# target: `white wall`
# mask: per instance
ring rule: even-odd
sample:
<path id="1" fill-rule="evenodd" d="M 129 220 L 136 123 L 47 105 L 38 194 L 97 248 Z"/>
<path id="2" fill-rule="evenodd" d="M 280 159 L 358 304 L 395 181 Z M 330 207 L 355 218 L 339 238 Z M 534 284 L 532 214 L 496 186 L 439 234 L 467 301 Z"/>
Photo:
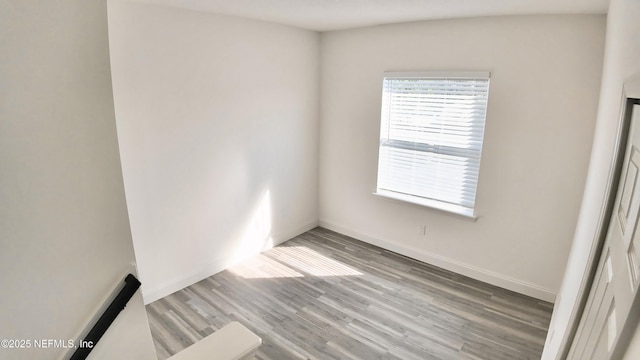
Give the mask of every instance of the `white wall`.
<path id="1" fill-rule="evenodd" d="M 584 196 L 569 259 L 559 295 L 561 299 L 556 303 L 544 352 L 543 359 L 554 359 L 560 346 L 578 295 L 579 289 L 594 241 L 597 235 L 596 230 L 602 205 L 613 154 L 622 97 L 622 88 L 624 79 L 640 71 L 640 21 L 640 2 L 633 0 L 611 0 L 607 21 L 606 43 L 601 91 L 594 139 Z"/>
<path id="2" fill-rule="evenodd" d="M 69 1 L 2 1 L 0 8 L 0 181 L 0 338 L 32 341 L 30 349 L 11 349 L 0 347 L 0 359 L 54 359 L 63 357 L 68 349 L 58 348 L 35 349 L 34 339 L 74 340 L 92 325 L 90 321 L 135 262 L 125 200 L 117 143 L 109 60 L 106 1 L 73 0 Z M 141 295 L 139 290 L 91 355 L 91 359 L 156 359 Z"/>
<path id="3" fill-rule="evenodd" d="M 286 240 L 317 225 L 318 217 L 318 149 L 319 37 L 317 33 L 263 22 L 149 5 L 112 1 L 108 4 L 115 103 L 125 185 L 135 249 L 146 302 L 150 302 L 219 271 L 243 256 L 255 254 L 271 244 Z"/>
<path id="4" fill-rule="evenodd" d="M 593 134 L 603 55 L 605 16 L 519 16 L 422 22 L 322 33 L 320 172 L 320 224 L 330 228 L 424 261 L 492 283 L 547 300 L 553 300 L 560 283 L 576 222 Z M 432 210 L 375 197 L 382 75 L 384 71 L 405 70 L 490 70 L 491 85 L 477 200 L 478 221 L 473 222 Z M 426 237 L 419 233 L 423 223 L 428 227 Z"/>

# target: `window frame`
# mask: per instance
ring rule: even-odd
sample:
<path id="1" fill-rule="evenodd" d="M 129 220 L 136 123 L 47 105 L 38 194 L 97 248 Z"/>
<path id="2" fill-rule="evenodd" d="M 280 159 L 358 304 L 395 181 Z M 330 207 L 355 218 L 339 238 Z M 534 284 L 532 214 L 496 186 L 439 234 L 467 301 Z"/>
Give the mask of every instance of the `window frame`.
<path id="1" fill-rule="evenodd" d="M 381 108 L 378 138 L 378 149 L 376 175 L 376 182 L 374 195 L 385 199 L 389 199 L 433 209 L 455 215 L 460 216 L 465 219 L 473 221 L 477 220 L 476 212 L 477 206 L 476 202 L 478 193 L 479 186 L 480 166 L 485 133 L 489 99 L 491 73 L 487 71 L 413 71 L 409 72 L 384 72 L 382 79 L 382 87 Z M 382 128 L 385 123 L 384 113 L 382 110 L 385 106 L 385 82 L 390 78 L 443 79 L 487 79 L 487 85 L 485 110 L 482 123 L 482 129 L 480 137 L 481 141 L 477 161 L 478 169 L 476 175 L 476 183 L 473 195 L 473 207 L 468 207 L 463 205 L 401 192 L 384 189 L 380 188 L 380 184 L 381 150 L 383 146 L 382 132 Z M 446 151 L 428 151 L 431 145 L 423 144 L 413 144 L 413 150 L 417 146 L 426 149 L 421 151 L 436 154 L 446 154 Z M 387 142 L 394 141 L 402 142 L 398 140 L 390 140 L 386 139 Z"/>

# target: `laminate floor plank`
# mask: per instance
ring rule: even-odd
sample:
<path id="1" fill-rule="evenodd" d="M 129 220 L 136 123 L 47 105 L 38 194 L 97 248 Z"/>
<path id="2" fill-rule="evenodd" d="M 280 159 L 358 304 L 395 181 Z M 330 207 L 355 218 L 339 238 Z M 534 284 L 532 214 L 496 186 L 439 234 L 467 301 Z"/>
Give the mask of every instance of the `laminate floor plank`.
<path id="1" fill-rule="evenodd" d="M 496 287 L 365 243 L 323 228 L 315 228 L 268 251 L 148 305 L 147 311 L 158 358 L 163 360 L 219 329 L 231 321 L 238 321 L 262 338 L 263 342 L 255 358 L 261 360 L 315 359 L 322 360 L 358 359 L 415 360 L 435 359 L 504 360 L 540 358 L 552 311 L 552 304 Z"/>

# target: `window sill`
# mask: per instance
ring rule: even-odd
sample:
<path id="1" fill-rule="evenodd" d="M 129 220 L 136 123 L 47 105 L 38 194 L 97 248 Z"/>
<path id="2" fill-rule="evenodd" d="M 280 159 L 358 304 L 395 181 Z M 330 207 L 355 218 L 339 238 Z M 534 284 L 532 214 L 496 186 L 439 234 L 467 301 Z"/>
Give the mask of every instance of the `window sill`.
<path id="1" fill-rule="evenodd" d="M 478 218 L 478 217 L 474 215 L 473 210 L 457 205 L 445 203 L 436 200 L 426 199 L 400 193 L 382 190 L 373 193 L 373 195 L 383 198 L 398 201 L 432 209 L 462 218 L 469 221 L 475 222 Z"/>

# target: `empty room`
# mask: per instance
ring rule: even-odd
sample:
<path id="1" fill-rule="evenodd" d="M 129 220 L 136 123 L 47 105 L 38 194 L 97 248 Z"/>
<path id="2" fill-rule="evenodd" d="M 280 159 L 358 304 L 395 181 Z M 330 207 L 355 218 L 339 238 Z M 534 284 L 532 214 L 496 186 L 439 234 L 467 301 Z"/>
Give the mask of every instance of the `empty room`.
<path id="1" fill-rule="evenodd" d="M 0 70 L 0 270 L 1 359 L 403 359 L 637 359 L 640 355 L 640 255 L 634 229 L 640 210 L 636 163 L 640 164 L 640 76 L 640 4 L 633 0 L 479 1 L 104 0 L 40 1 L 1 1 Z"/>

